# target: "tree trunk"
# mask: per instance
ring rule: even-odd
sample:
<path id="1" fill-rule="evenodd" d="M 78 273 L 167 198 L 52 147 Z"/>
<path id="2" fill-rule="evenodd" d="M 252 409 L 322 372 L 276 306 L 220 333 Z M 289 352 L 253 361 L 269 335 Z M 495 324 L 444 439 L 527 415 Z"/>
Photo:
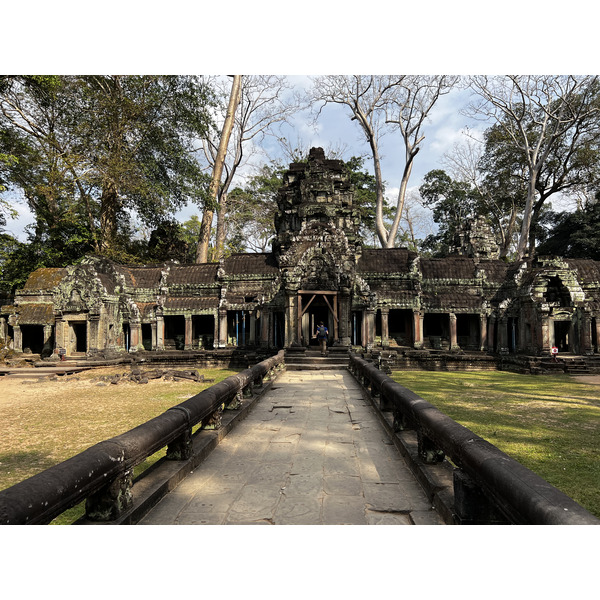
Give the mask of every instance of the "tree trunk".
<path id="1" fill-rule="evenodd" d="M 208 259 L 208 249 L 214 212 L 218 199 L 218 195 L 223 168 L 230 136 L 234 125 L 235 112 L 240 101 L 242 75 L 234 75 L 233 82 L 227 112 L 221 135 L 219 146 L 214 166 L 209 194 L 213 205 L 205 208 L 202 221 L 196 257 L 196 263 L 206 263 Z"/>
<path id="2" fill-rule="evenodd" d="M 412 168 L 414 154 L 411 154 L 407 161 L 400 186 L 397 204 L 396 214 L 392 225 L 388 234 L 388 238 L 384 247 L 389 248 L 395 247 L 395 241 L 403 211 L 406 191 Z"/>
<path id="3" fill-rule="evenodd" d="M 221 260 L 224 256 L 224 252 L 226 235 L 226 224 L 227 202 L 227 194 L 222 194 L 219 200 L 217 219 L 217 225 L 215 247 L 215 256 L 214 260 L 217 261 Z"/>
<path id="4" fill-rule="evenodd" d="M 533 208 L 535 199 L 538 171 L 534 170 L 530 175 L 527 197 L 523 215 L 523 220 L 518 244 L 516 261 L 522 260 L 527 252 L 529 244 L 529 234 L 531 225 Z"/>
<path id="5" fill-rule="evenodd" d="M 112 181 L 103 186 L 101 201 L 100 216 L 100 248 L 102 254 L 114 249 L 117 231 L 117 216 L 119 208 L 119 200 L 116 186 Z"/>

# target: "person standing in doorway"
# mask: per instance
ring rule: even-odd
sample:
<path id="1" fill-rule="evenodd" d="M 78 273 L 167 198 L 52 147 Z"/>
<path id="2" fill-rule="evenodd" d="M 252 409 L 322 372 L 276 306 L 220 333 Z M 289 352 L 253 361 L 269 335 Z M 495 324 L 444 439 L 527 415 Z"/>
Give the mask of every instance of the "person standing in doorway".
<path id="1" fill-rule="evenodd" d="M 322 357 L 326 355 L 327 349 L 328 328 L 323 325 L 325 324 L 321 321 L 318 326 L 316 332 L 316 336 L 319 343 Z"/>

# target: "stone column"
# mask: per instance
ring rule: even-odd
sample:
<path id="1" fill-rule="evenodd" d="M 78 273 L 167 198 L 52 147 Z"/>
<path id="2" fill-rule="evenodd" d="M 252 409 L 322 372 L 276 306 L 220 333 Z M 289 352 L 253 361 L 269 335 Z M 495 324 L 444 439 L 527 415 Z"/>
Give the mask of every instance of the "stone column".
<path id="1" fill-rule="evenodd" d="M 457 341 L 457 318 L 455 313 L 449 313 L 450 335 L 450 350 L 455 350 L 459 349 Z"/>
<path id="2" fill-rule="evenodd" d="M 554 340 L 550 338 L 553 337 L 553 331 L 551 337 L 551 323 L 549 315 L 543 314 L 541 317 L 541 350 L 544 355 L 550 353 L 551 347 Z"/>
<path id="3" fill-rule="evenodd" d="M 383 348 L 389 348 L 389 307 L 384 307 L 386 308 L 381 308 L 381 320 L 382 332 L 381 339 Z"/>
<path id="4" fill-rule="evenodd" d="M 135 352 L 140 350 L 140 348 L 143 348 L 141 330 L 141 323 L 138 321 L 130 321 L 130 337 L 131 335 L 130 344 L 130 350 Z"/>
<path id="5" fill-rule="evenodd" d="M 413 310 L 413 345 L 415 349 L 419 349 L 423 347 L 423 316 L 422 312 L 418 310 Z"/>
<path id="6" fill-rule="evenodd" d="M 19 325 L 13 325 L 14 349 L 15 352 L 23 352 L 22 343 L 22 333 L 21 329 Z"/>
<path id="7" fill-rule="evenodd" d="M 286 297 L 285 326 L 284 339 L 284 347 L 288 347 L 295 341 L 300 342 L 300 339 L 296 340 L 296 324 L 297 312 L 296 295 L 289 293 Z"/>
<path id="8" fill-rule="evenodd" d="M 0 337 L 4 342 L 6 345 L 8 338 L 8 325 L 5 317 L 0 317 Z"/>
<path id="9" fill-rule="evenodd" d="M 302 298 L 300 292 L 297 295 L 297 311 L 295 320 L 296 328 L 296 338 L 299 343 L 303 343 L 302 328 L 302 317 L 301 319 L 302 311 Z M 304 339 L 304 344 L 308 345 L 309 341 Z M 310 330 L 309 332 L 309 338 L 310 336 Z"/>
<path id="10" fill-rule="evenodd" d="M 99 336 L 100 314 L 96 315 L 90 315 L 88 318 L 88 345 L 89 351 L 93 353 L 98 351 L 99 347 L 98 340 Z"/>
<path id="11" fill-rule="evenodd" d="M 375 334 L 375 317 L 376 309 L 370 308 L 366 310 L 367 332 L 367 342 L 366 346 L 368 349 L 372 348 L 374 344 Z"/>
<path id="12" fill-rule="evenodd" d="M 488 342 L 488 351 L 494 352 L 495 348 L 495 342 L 494 329 L 496 321 L 496 317 L 493 313 L 489 318 L 488 323 L 488 334 L 487 338 Z"/>
<path id="13" fill-rule="evenodd" d="M 192 315 L 184 315 L 185 321 L 184 347 L 184 350 L 191 350 L 193 345 L 193 336 Z"/>
<path id="14" fill-rule="evenodd" d="M 350 346 L 351 342 L 350 331 L 351 331 L 350 320 L 350 297 L 348 292 L 345 290 L 340 292 L 338 305 L 339 309 L 339 330 L 340 344 L 343 346 Z"/>
<path id="15" fill-rule="evenodd" d="M 44 343 L 43 350 L 45 354 L 52 354 L 53 348 L 51 342 L 53 327 L 52 325 L 45 325 L 43 329 L 43 335 Z"/>
<path id="16" fill-rule="evenodd" d="M 227 310 L 219 308 L 219 319 L 218 338 L 215 338 L 219 341 L 215 345 L 215 347 L 220 348 L 225 348 L 227 345 Z"/>
<path id="17" fill-rule="evenodd" d="M 255 313 L 254 311 L 249 314 L 250 320 L 249 343 L 253 347 L 256 343 L 256 318 Z"/>
<path id="18" fill-rule="evenodd" d="M 157 347 L 157 325 L 156 321 L 151 323 L 151 349 L 156 351 Z"/>
<path id="19" fill-rule="evenodd" d="M 600 318 L 596 317 L 596 345 L 597 343 L 596 349 L 595 349 L 597 353 L 600 353 Z"/>
<path id="20" fill-rule="evenodd" d="M 265 347 L 269 345 L 269 321 L 270 313 L 262 309 L 260 317 L 260 346 Z"/>
<path id="21" fill-rule="evenodd" d="M 508 319 L 504 316 L 500 317 L 498 327 L 498 347 L 499 352 L 504 353 L 508 353 L 508 340 L 507 338 L 508 334 L 507 325 Z"/>
<path id="22" fill-rule="evenodd" d="M 164 350 L 164 334 L 165 330 L 164 323 L 164 318 L 162 314 L 156 316 L 156 350 Z"/>
<path id="23" fill-rule="evenodd" d="M 487 347 L 487 331 L 488 333 L 487 324 L 487 319 L 486 315 L 482 313 L 480 316 L 480 334 L 479 347 L 480 351 L 484 351 Z"/>
<path id="24" fill-rule="evenodd" d="M 593 350 L 591 340 L 591 320 L 588 314 L 582 309 L 581 313 L 580 340 L 580 350 L 581 354 L 586 355 L 592 354 Z"/>

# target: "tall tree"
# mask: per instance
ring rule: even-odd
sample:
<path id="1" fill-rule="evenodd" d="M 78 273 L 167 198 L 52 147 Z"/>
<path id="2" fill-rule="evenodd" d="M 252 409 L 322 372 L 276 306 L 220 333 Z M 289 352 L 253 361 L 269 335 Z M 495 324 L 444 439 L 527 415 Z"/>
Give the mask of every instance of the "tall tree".
<path id="1" fill-rule="evenodd" d="M 229 141 L 235 122 L 235 113 L 240 102 L 242 79 L 242 75 L 234 75 L 229 100 L 228 106 L 219 140 L 218 149 L 214 160 L 212 178 L 209 193 L 209 201 L 205 206 L 196 257 L 196 263 L 206 263 L 208 259 L 208 253 L 214 209 L 218 203 L 218 196 L 220 191 L 221 179 L 226 157 Z"/>
<path id="2" fill-rule="evenodd" d="M 0 97 L 0 152 L 9 153 L 17 159 L 5 172 L 12 190 L 22 192 L 36 216 L 37 239 L 44 235 L 59 246 L 62 242 L 60 233 L 67 227 L 84 225 L 92 247 L 98 252 L 112 256 L 119 252 L 118 230 L 126 225 L 131 211 L 148 224 L 157 224 L 182 203 L 203 198 L 206 183 L 202 169 L 194 154 L 199 138 L 206 134 L 209 123 L 210 92 L 199 78 L 172 76 L 54 76 L 50 77 L 4 77 Z"/>
<path id="3" fill-rule="evenodd" d="M 266 136 L 277 136 L 279 126 L 288 121 L 289 117 L 298 109 L 299 102 L 295 94 L 291 94 L 291 87 L 286 77 L 274 75 L 250 75 L 242 77 L 239 107 L 235 115 L 233 130 L 224 165 L 224 177 L 219 189 L 217 199 L 217 220 L 214 258 L 218 260 L 222 257 L 226 243 L 227 229 L 231 221 L 229 217 L 230 211 L 228 204 L 231 199 L 229 192 L 239 170 L 250 162 L 253 156 L 261 151 L 260 146 Z M 219 139 L 206 138 L 204 142 L 205 155 L 209 164 L 215 164 Z"/>
<path id="4" fill-rule="evenodd" d="M 594 163 L 589 160 L 589 152 L 595 153 L 600 137 L 599 119 L 600 114 L 599 82 L 596 76 L 577 77 L 571 76 L 511 76 L 493 77 L 477 76 L 470 79 L 471 88 L 479 95 L 481 101 L 470 106 L 470 114 L 493 120 L 514 150 L 520 152 L 527 171 L 527 192 L 517 250 L 517 259 L 521 260 L 532 247 L 530 231 L 545 202 L 550 196 L 579 182 L 581 173 Z"/>
<path id="5" fill-rule="evenodd" d="M 476 214 L 485 216 L 493 226 L 498 236 L 501 258 L 507 257 L 516 250 L 516 236 L 525 202 L 527 189 L 526 178 L 526 167 L 512 145 L 501 142 L 502 137 L 498 135 L 498 128 L 494 126 L 484 131 L 484 141 L 467 136 L 465 141 L 455 145 L 451 151 L 445 154 L 443 162 L 449 175 L 456 181 L 463 182 L 471 186 L 478 195 L 478 199 L 474 207 Z"/>
<path id="6" fill-rule="evenodd" d="M 375 223 L 378 238 L 383 247 L 394 247 L 400 220 L 402 216 L 406 192 L 414 161 L 424 139 L 423 126 L 437 100 L 457 83 L 458 78 L 446 76 L 372 76 L 327 76 L 314 78 L 311 93 L 312 101 L 325 105 L 331 103 L 343 105 L 350 109 L 351 120 L 357 121 L 370 148 L 376 184 L 377 197 Z M 394 218 L 388 229 L 384 221 L 384 181 L 381 169 L 381 141 L 384 134 L 396 130 L 400 132 L 404 147 L 404 160 Z"/>

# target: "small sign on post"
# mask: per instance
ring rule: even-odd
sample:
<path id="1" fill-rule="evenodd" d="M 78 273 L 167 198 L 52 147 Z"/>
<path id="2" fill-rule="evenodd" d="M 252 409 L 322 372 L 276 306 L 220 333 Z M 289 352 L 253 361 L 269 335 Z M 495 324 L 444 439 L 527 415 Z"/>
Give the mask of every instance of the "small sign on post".
<path id="1" fill-rule="evenodd" d="M 59 348 L 58 350 L 58 354 L 61 361 L 65 361 L 66 359 L 66 349 L 64 348 Z"/>
<path id="2" fill-rule="evenodd" d="M 556 362 L 556 360 L 558 352 L 558 349 L 554 344 L 551 349 L 551 353 L 553 362 Z"/>

